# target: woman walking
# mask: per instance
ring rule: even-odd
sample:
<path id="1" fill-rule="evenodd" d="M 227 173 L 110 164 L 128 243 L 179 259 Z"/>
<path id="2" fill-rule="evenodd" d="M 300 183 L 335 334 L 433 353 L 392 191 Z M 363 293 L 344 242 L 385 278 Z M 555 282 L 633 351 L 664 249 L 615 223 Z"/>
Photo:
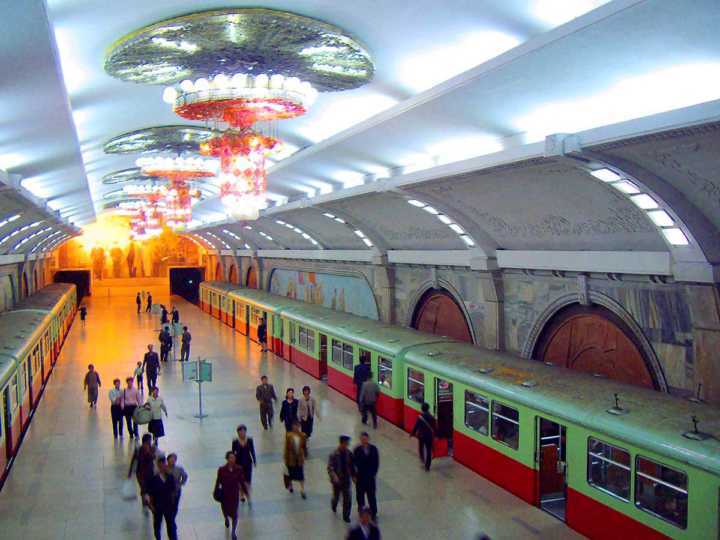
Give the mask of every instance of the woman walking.
<path id="1" fill-rule="evenodd" d="M 153 387 L 146 404 L 150 409 L 152 417 L 148 427 L 149 432 L 152 434 L 154 441 L 154 445 L 157 446 L 159 439 L 165 435 L 163 422 L 162 419 L 162 414 L 164 411 L 166 418 L 168 415 L 167 410 L 165 405 L 163 399 L 159 397 L 159 391 L 157 387 Z"/>
<path id="2" fill-rule="evenodd" d="M 94 367 L 91 363 L 88 367 L 88 371 L 84 379 L 84 387 L 87 391 L 87 398 L 91 408 L 96 407 L 98 396 L 98 391 L 101 384 L 100 378 L 98 374 L 94 369 Z"/>
<path id="3" fill-rule="evenodd" d="M 300 486 L 301 498 L 306 499 L 304 484 L 304 463 L 306 456 L 307 449 L 306 444 L 306 435 L 302 433 L 299 421 L 295 420 L 290 431 L 286 435 L 284 454 L 284 460 L 287 471 L 285 482 L 286 487 L 290 493 L 293 493 L 292 481 L 297 481 Z"/>
<path id="4" fill-rule="evenodd" d="M 235 455 L 231 450 L 226 453 L 226 464 L 218 469 L 216 481 L 213 496 L 220 503 L 225 522 L 225 527 L 230 528 L 230 520 L 232 520 L 232 540 L 237 540 L 236 530 L 238 519 L 238 509 L 241 491 L 245 491 L 243 474 L 241 466 L 237 465 Z"/>
<path id="5" fill-rule="evenodd" d="M 252 470 L 256 463 L 256 457 L 253 438 L 247 436 L 247 427 L 241 424 L 237 428 L 237 436 L 232 443 L 232 451 L 236 457 L 236 463 L 243 469 L 243 473 L 246 489 L 247 498 L 249 506 L 251 505 L 250 496 L 250 490 L 252 479 Z M 241 503 L 245 501 L 245 494 L 241 494 L 240 499 Z"/>
<path id="6" fill-rule="evenodd" d="M 142 444 L 134 450 L 128 473 L 128 478 L 131 477 L 134 465 L 136 465 L 136 477 L 141 493 L 141 501 L 144 507 L 147 505 L 146 498 L 148 483 L 154 474 L 154 462 L 156 455 L 156 448 L 152 446 L 152 438 L 150 434 L 144 434 L 142 438 Z"/>
<path id="7" fill-rule="evenodd" d="M 286 432 L 290 432 L 293 427 L 293 423 L 298 420 L 298 409 L 299 403 L 294 397 L 294 389 L 289 387 L 286 391 L 286 399 L 283 401 L 279 417 L 280 421 L 284 422 L 286 428 Z"/>
<path id="8" fill-rule="evenodd" d="M 318 421 L 320 418 L 319 411 L 318 411 L 316 399 L 311 396 L 311 390 L 309 386 L 304 386 L 302 390 L 303 396 L 299 399 L 298 410 L 298 418 L 301 423 L 301 427 L 308 439 L 311 437 L 313 430 L 314 420 L 317 416 Z"/>

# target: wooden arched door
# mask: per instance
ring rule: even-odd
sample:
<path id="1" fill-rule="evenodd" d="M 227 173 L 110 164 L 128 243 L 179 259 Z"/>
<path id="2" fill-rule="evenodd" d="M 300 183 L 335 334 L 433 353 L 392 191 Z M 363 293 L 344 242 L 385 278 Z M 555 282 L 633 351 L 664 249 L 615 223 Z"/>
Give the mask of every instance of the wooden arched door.
<path id="1" fill-rule="evenodd" d="M 215 280 L 222 281 L 223 279 L 223 271 L 222 266 L 220 262 L 219 261 L 216 265 L 215 270 Z"/>
<path id="2" fill-rule="evenodd" d="M 472 335 L 463 311 L 450 294 L 445 289 L 430 289 L 423 295 L 416 308 L 413 317 L 412 326 L 420 331 L 450 337 L 460 341 L 473 343 Z"/>
<path id="3" fill-rule="evenodd" d="M 251 265 L 247 272 L 246 283 L 247 288 L 257 289 L 258 287 L 257 279 L 257 275 L 254 267 Z"/>
<path id="4" fill-rule="evenodd" d="M 535 347 L 533 358 L 565 367 L 594 374 L 600 374 L 622 382 L 648 388 L 659 389 L 656 378 L 632 332 L 622 320 L 609 310 L 600 306 L 583 306 L 576 304 L 567 307 L 556 313 L 543 330 Z"/>
<path id="5" fill-rule="evenodd" d="M 238 278 L 236 270 L 235 264 L 231 264 L 228 275 L 228 280 L 230 283 L 237 284 L 238 282 Z"/>

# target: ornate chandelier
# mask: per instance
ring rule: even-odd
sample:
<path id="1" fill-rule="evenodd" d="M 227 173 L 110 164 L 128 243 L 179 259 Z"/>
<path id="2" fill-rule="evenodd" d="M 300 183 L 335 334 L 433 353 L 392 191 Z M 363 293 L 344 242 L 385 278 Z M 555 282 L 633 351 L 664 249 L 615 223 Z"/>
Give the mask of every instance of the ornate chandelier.
<path id="1" fill-rule="evenodd" d="M 317 96 L 317 92 L 310 83 L 301 81 L 296 77 L 285 77 L 279 74 L 270 76 L 266 74 L 252 75 L 241 73 L 230 76 L 220 73 L 211 80 L 200 78 L 195 81 L 184 80 L 177 87 L 173 86 L 166 87 L 163 94 L 164 101 L 173 105 L 174 112 L 185 119 L 224 122 L 234 128 L 248 128 L 256 123 L 297 117 L 305 113 Z"/>
<path id="2" fill-rule="evenodd" d="M 153 157 L 141 157 L 136 160 L 136 164 L 141 170 L 142 174 L 147 176 L 168 178 L 169 180 L 180 179 L 205 178 L 215 176 L 218 164 L 216 160 L 209 160 L 201 158 L 188 158 L 179 156 L 174 158 L 155 156 Z"/>

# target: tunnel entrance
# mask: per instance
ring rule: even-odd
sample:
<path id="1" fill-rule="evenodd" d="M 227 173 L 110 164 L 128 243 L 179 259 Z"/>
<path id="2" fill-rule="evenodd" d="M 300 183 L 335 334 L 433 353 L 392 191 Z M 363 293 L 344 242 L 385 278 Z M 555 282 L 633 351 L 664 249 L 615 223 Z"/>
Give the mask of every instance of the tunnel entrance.
<path id="1" fill-rule="evenodd" d="M 78 305 L 85 296 L 91 295 L 90 285 L 91 279 L 90 270 L 62 270 L 55 272 L 53 278 L 54 283 L 68 283 L 75 284 L 77 288 L 77 301 Z"/>
<path id="2" fill-rule="evenodd" d="M 422 296 L 415 310 L 412 321 L 412 327 L 424 332 L 450 337 L 463 342 L 473 343 L 472 335 L 464 314 L 461 308 L 450 294 L 443 289 L 430 289 Z"/>
<path id="3" fill-rule="evenodd" d="M 181 268 L 172 268 L 169 270 L 170 286 L 170 295 L 178 295 L 190 302 L 197 304 L 199 300 L 199 285 L 204 279 L 204 269 L 200 267 L 185 267 Z"/>
<path id="4" fill-rule="evenodd" d="M 608 377 L 629 384 L 658 390 L 659 387 L 647 360 L 632 332 L 622 320 L 610 310 L 601 306 L 584 306 L 575 304 L 558 311 L 544 328 L 535 347 L 533 358 L 568 368 Z"/>

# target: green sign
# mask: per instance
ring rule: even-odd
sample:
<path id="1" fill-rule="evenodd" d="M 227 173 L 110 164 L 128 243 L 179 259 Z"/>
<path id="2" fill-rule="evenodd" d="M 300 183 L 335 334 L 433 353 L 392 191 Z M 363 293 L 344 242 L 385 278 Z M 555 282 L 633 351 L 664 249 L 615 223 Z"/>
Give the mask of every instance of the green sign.
<path id="1" fill-rule="evenodd" d="M 189 381 L 202 382 L 212 382 L 212 362 L 205 360 L 200 360 L 198 361 L 190 361 L 182 363 L 183 369 L 183 380 L 187 382 Z"/>

